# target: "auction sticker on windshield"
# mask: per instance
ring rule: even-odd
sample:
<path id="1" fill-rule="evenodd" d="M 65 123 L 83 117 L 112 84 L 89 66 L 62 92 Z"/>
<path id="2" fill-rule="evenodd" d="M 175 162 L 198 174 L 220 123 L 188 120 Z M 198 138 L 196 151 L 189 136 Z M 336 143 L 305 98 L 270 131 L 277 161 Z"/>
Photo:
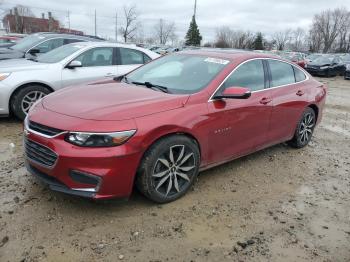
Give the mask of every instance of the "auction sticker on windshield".
<path id="1" fill-rule="evenodd" d="M 225 65 L 226 65 L 231 61 L 227 60 L 226 60 L 214 58 L 207 57 L 209 58 L 207 58 L 204 60 L 205 62 L 214 63 Z"/>

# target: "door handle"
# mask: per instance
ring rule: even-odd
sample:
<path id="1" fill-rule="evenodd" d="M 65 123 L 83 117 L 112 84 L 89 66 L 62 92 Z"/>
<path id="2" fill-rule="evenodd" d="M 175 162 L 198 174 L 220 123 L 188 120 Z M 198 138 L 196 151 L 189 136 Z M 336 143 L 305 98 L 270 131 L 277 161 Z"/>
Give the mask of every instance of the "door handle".
<path id="1" fill-rule="evenodd" d="M 301 96 L 302 96 L 306 93 L 304 91 L 300 90 L 298 90 L 296 94 L 296 95 Z"/>
<path id="2" fill-rule="evenodd" d="M 265 97 L 261 99 L 260 102 L 260 103 L 265 105 L 271 102 L 272 100 L 272 99 Z"/>

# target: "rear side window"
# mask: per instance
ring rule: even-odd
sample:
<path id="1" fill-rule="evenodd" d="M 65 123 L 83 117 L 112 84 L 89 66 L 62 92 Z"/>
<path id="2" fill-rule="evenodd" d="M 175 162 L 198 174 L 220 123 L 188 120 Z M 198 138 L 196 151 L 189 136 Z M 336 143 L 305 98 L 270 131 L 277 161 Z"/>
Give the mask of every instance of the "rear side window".
<path id="1" fill-rule="evenodd" d="M 41 53 L 45 53 L 57 48 L 63 45 L 64 39 L 62 38 L 54 38 L 41 43 L 35 47 L 34 48 L 34 49 L 38 49 L 40 52 Z"/>
<path id="2" fill-rule="evenodd" d="M 264 89 L 265 85 L 265 76 L 264 71 L 263 64 L 262 60 L 254 60 L 245 63 L 238 67 L 224 83 L 224 88 L 233 87 L 243 87 L 248 88 L 252 91 L 256 91 Z"/>
<path id="3" fill-rule="evenodd" d="M 68 44 L 78 42 L 84 42 L 82 41 L 86 42 L 84 40 L 76 39 L 65 39 L 64 42 L 64 44 Z"/>
<path id="4" fill-rule="evenodd" d="M 119 48 L 120 52 L 120 64 L 123 65 L 143 64 L 146 62 L 149 62 L 150 58 L 140 51 L 126 48 Z"/>
<path id="5" fill-rule="evenodd" d="M 271 87 L 283 86 L 284 85 L 294 84 L 295 82 L 295 78 L 294 73 L 293 66 L 287 63 L 275 60 L 269 60 L 269 63 L 271 72 L 272 80 Z"/>
<path id="6" fill-rule="evenodd" d="M 293 67 L 295 75 L 295 78 L 296 82 L 300 82 L 305 80 L 306 79 L 306 75 L 299 69 L 295 67 Z"/>

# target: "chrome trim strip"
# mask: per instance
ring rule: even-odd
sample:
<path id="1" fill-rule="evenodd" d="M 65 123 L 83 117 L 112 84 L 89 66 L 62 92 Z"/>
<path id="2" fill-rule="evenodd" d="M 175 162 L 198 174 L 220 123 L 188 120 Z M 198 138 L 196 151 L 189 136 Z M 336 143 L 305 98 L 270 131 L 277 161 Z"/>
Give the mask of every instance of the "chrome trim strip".
<path id="1" fill-rule="evenodd" d="M 208 101 L 209 102 L 215 101 L 215 99 L 213 99 L 214 96 L 217 92 L 231 75 L 241 66 L 248 62 L 256 60 L 274 60 L 282 62 L 289 64 L 294 67 L 302 71 L 306 77 L 306 79 L 302 81 L 290 84 L 273 87 L 267 88 L 261 89 L 263 90 L 252 91 L 251 94 L 269 90 L 292 85 L 302 83 L 309 80 L 310 79 L 309 75 L 306 71 L 306 70 L 300 67 L 298 67 L 294 64 L 292 62 L 281 60 L 283 59 L 275 58 L 269 58 L 263 57 L 265 58 L 254 58 L 247 60 L 243 62 L 233 69 L 229 75 L 227 76 L 226 77 L 216 89 L 210 97 Z"/>
<path id="2" fill-rule="evenodd" d="M 73 134 L 82 134 L 99 135 L 108 135 L 117 134 L 128 133 L 128 132 L 132 133 L 133 136 L 135 134 L 137 130 L 136 129 L 132 129 L 132 130 L 121 131 L 111 132 L 104 133 L 100 132 L 102 133 L 94 132 L 87 132 L 71 131 L 68 133 Z"/>
<path id="3" fill-rule="evenodd" d="M 46 135 L 36 131 L 29 128 L 29 123 L 28 123 L 29 121 L 27 116 L 24 121 L 24 126 L 25 132 L 28 131 L 26 132 L 32 133 L 39 136 L 44 137 L 49 139 L 57 137 L 64 134 L 68 133 L 68 131 L 64 131 L 53 136 Z"/>
<path id="4" fill-rule="evenodd" d="M 71 190 L 78 191 L 88 192 L 97 193 L 97 192 L 96 188 L 71 188 Z"/>

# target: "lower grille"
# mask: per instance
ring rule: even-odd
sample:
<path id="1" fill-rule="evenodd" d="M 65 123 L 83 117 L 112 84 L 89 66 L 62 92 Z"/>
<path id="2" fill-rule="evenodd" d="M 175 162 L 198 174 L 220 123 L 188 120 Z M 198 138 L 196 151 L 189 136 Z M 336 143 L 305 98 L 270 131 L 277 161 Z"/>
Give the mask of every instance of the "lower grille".
<path id="1" fill-rule="evenodd" d="M 31 160 L 41 165 L 48 166 L 46 167 L 51 167 L 55 164 L 58 157 L 56 153 L 50 149 L 44 146 L 30 140 L 26 139 L 25 140 L 25 152 L 27 157 Z"/>

